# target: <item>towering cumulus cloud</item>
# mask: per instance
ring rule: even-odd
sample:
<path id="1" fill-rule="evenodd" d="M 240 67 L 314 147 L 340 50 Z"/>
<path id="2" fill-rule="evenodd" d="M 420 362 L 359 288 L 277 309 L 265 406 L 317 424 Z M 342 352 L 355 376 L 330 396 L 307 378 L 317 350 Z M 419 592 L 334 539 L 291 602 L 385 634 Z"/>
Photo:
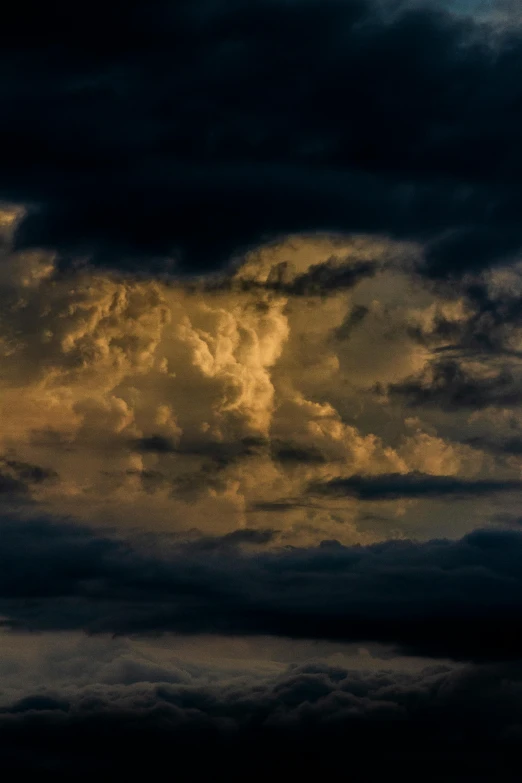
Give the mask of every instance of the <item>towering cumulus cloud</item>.
<path id="1" fill-rule="evenodd" d="M 493 0 L 160 0 L 93 3 L 14 3 L 2 13 L 0 169 L 0 766 L 7 773 L 81 777 L 174 774 L 186 781 L 263 779 L 280 773 L 293 780 L 308 774 L 373 781 L 392 771 L 408 781 L 514 781 L 522 720 L 520 621 L 522 606 L 522 412 L 522 151 L 522 18 L 516 3 Z"/>

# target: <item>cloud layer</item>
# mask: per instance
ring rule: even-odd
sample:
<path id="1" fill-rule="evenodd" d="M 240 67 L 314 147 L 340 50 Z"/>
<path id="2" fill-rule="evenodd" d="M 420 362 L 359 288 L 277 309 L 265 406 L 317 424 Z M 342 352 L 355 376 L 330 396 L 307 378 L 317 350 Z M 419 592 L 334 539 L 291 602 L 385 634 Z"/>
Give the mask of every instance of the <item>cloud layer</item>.
<path id="1" fill-rule="evenodd" d="M 344 663 L 318 659 L 296 665 L 270 664 L 271 668 L 249 663 L 203 665 L 170 656 L 143 644 L 78 639 L 65 645 L 44 639 L 38 640 L 39 653 L 33 662 L 34 672 L 48 681 L 3 694 L 0 705 L 0 757 L 4 769 L 87 776 L 94 773 L 157 774 L 169 765 L 181 767 L 186 780 L 199 780 L 208 774 L 217 779 L 243 780 L 246 769 L 254 781 L 264 779 L 274 767 L 286 774 L 333 774 L 344 767 L 360 779 L 369 780 L 398 765 L 405 780 L 418 780 L 419 769 L 429 781 L 473 778 L 511 780 L 516 771 L 516 748 L 519 740 L 521 675 L 519 665 L 450 667 L 444 664 L 408 672 L 369 657 L 357 670 Z M 8 654 L 2 667 L 4 682 L 21 681 L 24 675 Z"/>
<path id="2" fill-rule="evenodd" d="M 394 645 L 407 652 L 435 657 L 477 660 L 517 659 L 520 655 L 520 613 L 522 606 L 522 587 L 519 564 L 522 553 L 522 537 L 519 532 L 495 531 L 475 532 L 458 541 L 441 540 L 422 543 L 391 541 L 366 547 L 344 547 L 337 541 L 323 541 L 320 547 L 258 551 L 272 541 L 274 533 L 249 531 L 214 539 L 196 538 L 192 541 L 147 537 L 135 542 L 100 536 L 74 525 L 14 520 L 2 521 L 2 566 L 0 580 L 0 610 L 8 627 L 48 630 L 82 629 L 99 632 L 136 633 L 176 632 L 263 635 L 357 642 L 372 641 Z"/>

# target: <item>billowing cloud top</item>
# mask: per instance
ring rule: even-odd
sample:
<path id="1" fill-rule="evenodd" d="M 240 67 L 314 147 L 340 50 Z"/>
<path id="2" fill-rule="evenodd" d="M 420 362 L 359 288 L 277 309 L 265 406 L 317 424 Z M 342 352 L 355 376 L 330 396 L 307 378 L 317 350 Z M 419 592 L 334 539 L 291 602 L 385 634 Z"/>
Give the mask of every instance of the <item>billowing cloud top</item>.
<path id="1" fill-rule="evenodd" d="M 0 459 L 1 501 L 12 511 L 73 516 L 91 524 L 212 535 L 230 533 L 238 529 L 277 529 L 277 545 L 312 543 L 331 538 L 347 543 L 368 543 L 390 537 L 458 536 L 500 514 L 515 516 L 520 489 L 520 451 L 516 449 L 520 387 L 520 321 L 517 290 L 522 284 L 519 266 L 511 265 L 465 277 L 458 286 L 427 283 L 414 269 L 424 247 L 370 236 L 296 236 L 251 252 L 228 273 L 186 280 L 117 273 L 90 268 L 62 271 L 56 254 L 15 250 L 14 237 L 24 213 L 14 207 L 3 212 L 4 238 L 0 346 L 2 353 Z M 450 497 L 465 511 L 457 519 L 447 516 Z"/>

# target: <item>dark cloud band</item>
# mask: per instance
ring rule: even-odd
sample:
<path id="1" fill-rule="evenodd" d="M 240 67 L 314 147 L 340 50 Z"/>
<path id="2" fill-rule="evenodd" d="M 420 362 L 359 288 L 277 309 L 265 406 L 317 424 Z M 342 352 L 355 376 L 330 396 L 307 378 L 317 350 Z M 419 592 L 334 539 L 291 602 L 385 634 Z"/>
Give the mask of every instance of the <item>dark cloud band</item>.
<path id="1" fill-rule="evenodd" d="M 371 640 L 395 645 L 407 651 L 435 656 L 482 660 L 517 658 L 522 654 L 520 620 L 522 609 L 522 535 L 515 532 L 475 532 L 458 541 L 441 540 L 422 543 L 395 540 L 367 547 L 344 547 L 334 541 L 317 548 L 245 553 L 241 548 L 245 544 L 261 546 L 274 538 L 273 531 L 239 532 L 221 539 L 181 542 L 147 536 L 141 543 L 96 536 L 91 531 L 73 526 L 4 519 L 0 560 L 0 611 L 9 625 L 38 629 L 83 629 L 121 633 L 176 631 L 186 633 L 259 634 L 352 641 Z"/>
<path id="2" fill-rule="evenodd" d="M 518 480 L 468 479 L 450 476 L 438 476 L 412 472 L 407 474 L 383 474 L 375 476 L 354 476 L 336 479 L 327 482 L 311 484 L 310 491 L 315 494 L 337 497 L 354 497 L 360 500 L 373 501 L 396 500 L 402 498 L 415 498 L 438 499 L 453 497 L 478 497 L 503 492 L 522 492 L 522 482 Z"/>

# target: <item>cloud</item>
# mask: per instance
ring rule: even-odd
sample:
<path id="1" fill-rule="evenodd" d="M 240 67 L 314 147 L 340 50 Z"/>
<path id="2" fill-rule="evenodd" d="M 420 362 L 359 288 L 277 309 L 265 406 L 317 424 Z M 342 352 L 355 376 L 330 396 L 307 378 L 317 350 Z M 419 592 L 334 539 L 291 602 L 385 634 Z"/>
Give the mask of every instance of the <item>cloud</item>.
<path id="1" fill-rule="evenodd" d="M 156 435 L 138 439 L 132 444 L 134 449 L 143 453 L 162 454 L 173 454 L 206 458 L 223 467 L 251 456 L 258 456 L 267 450 L 268 441 L 261 437 L 247 436 L 235 442 L 211 441 L 201 438 L 199 442 L 191 442 L 185 439 L 179 444 L 174 443 L 171 439 Z"/>
<path id="2" fill-rule="evenodd" d="M 358 305 L 348 314 L 342 324 L 336 331 L 336 337 L 341 340 L 349 339 L 352 332 L 358 325 L 362 323 L 369 311 L 367 307 L 363 305 Z"/>
<path id="3" fill-rule="evenodd" d="M 361 281 L 376 274 L 378 267 L 377 262 L 365 260 L 352 260 L 348 263 L 338 259 L 330 259 L 324 262 L 311 265 L 305 273 L 297 274 L 288 261 L 279 263 L 272 266 L 266 279 L 262 280 L 243 276 L 240 269 L 238 274 L 233 277 L 226 277 L 208 282 L 204 287 L 210 291 L 226 290 L 238 292 L 265 291 L 276 293 L 285 296 L 302 296 L 306 297 L 335 295 L 342 291 L 354 288 Z M 201 286 L 196 284 L 195 291 L 201 290 Z"/>
<path id="4" fill-rule="evenodd" d="M 522 294 L 521 281 L 521 271 L 519 263 L 514 263 L 477 275 L 469 275 L 457 285 L 452 284 L 454 302 L 434 303 L 432 317 L 412 326 L 411 336 L 440 353 L 466 359 L 482 357 L 484 361 L 505 358 L 520 358 L 520 329 L 522 322 L 520 303 Z"/>
<path id="5" fill-rule="evenodd" d="M 314 548 L 284 548 L 267 551 L 255 550 L 273 540 L 272 531 L 242 531 L 213 542 L 149 536 L 132 540 L 96 535 L 84 527 L 14 519 L 3 519 L 0 582 L 0 611 L 7 626 L 38 630 L 83 629 L 96 632 L 157 634 L 164 632 L 262 635 L 336 640 L 346 642 L 369 641 L 386 643 L 413 654 L 478 661 L 517 659 L 521 655 L 519 627 L 522 593 L 519 564 L 522 550 L 522 535 L 513 531 L 477 531 L 457 541 L 437 540 L 421 543 L 396 540 L 370 546 L 345 547 L 337 542 Z M 254 544 L 254 549 L 243 553 L 242 546 Z"/>
<path id="6" fill-rule="evenodd" d="M 477 436 L 479 437 L 470 438 L 469 443 L 474 446 L 477 446 L 483 450 L 490 451 L 495 454 L 504 455 L 522 455 L 522 437 L 516 436 L 510 438 L 504 441 L 502 440 L 491 438 Z"/>
<path id="7" fill-rule="evenodd" d="M 390 501 L 386 514 L 390 523 L 370 521 L 357 497 L 323 497 L 321 503 L 310 503 L 308 486 L 345 477 L 416 473 L 474 479 L 517 480 L 519 468 L 469 439 L 489 436 L 491 427 L 465 423 L 469 411 L 445 402 L 457 389 L 453 376 L 430 404 L 418 405 L 415 432 L 400 407 L 406 396 L 398 391 L 416 380 L 427 390 L 431 381 L 430 369 L 447 343 L 465 335 L 477 313 L 486 319 L 476 331 L 486 333 L 488 312 L 494 308 L 495 339 L 486 361 L 467 355 L 453 358 L 456 376 L 490 384 L 504 364 L 514 390 L 518 384 L 516 355 L 491 351 L 516 351 L 516 295 L 520 274 L 504 267 L 477 277 L 477 293 L 468 279 L 450 288 L 427 283 L 414 272 L 419 247 L 375 237 L 296 237 L 252 251 L 229 277 L 231 288 L 212 288 L 213 276 L 191 283 L 82 269 L 62 273 L 55 258 L 47 273 L 48 256 L 35 253 L 25 267 L 10 243 L 17 212 L 4 211 L 6 233 L 4 256 L 9 268 L 26 271 L 0 283 L 2 376 L 0 381 L 1 451 L 17 462 L 43 466 L 57 474 L 55 480 L 26 484 L 23 503 L 41 503 L 46 512 L 115 527 L 170 531 L 197 529 L 205 536 L 222 535 L 247 527 L 262 530 L 273 526 L 273 510 L 285 502 L 280 542 L 293 545 L 315 544 L 324 539 L 363 544 L 389 537 L 436 535 L 441 524 L 446 535 L 461 535 L 501 511 L 511 513 L 512 493 L 503 493 L 504 509 L 476 505 L 451 523 L 433 503 Z M 291 295 L 296 281 L 315 279 L 319 269 L 322 283 L 313 296 Z M 347 288 L 343 276 L 360 266 L 376 271 Z M 513 304 L 501 309 L 505 291 L 513 290 Z M 507 310 L 511 315 L 511 329 L 500 325 Z M 438 328 L 443 321 L 452 325 L 451 336 Z M 371 393 L 378 383 L 387 394 Z"/>
<path id="8" fill-rule="evenodd" d="M 0 63 L 11 78 L 0 86 L 3 156 L 0 162 L 0 583 L 0 763 L 4 770 L 66 777 L 180 775 L 187 781 L 310 777 L 379 780 L 395 769 L 406 779 L 517 780 L 521 693 L 521 449 L 522 268 L 520 115 L 522 36 L 511 1 L 479 13 L 471 0 L 443 7 L 431 0 L 224 0 L 133 2 L 122 10 L 94 0 L 88 6 L 16 4 L 3 12 Z"/>
<path id="9" fill-rule="evenodd" d="M 39 466 L 17 461 L 4 456 L 0 458 L 0 495 L 23 495 L 29 492 L 30 488 L 43 482 L 53 480 L 57 478 L 57 474 L 52 470 L 46 469 Z"/>
<path id="10" fill-rule="evenodd" d="M 243 528 L 231 532 L 220 537 L 196 537 L 191 546 L 196 550 L 202 550 L 213 551 L 225 547 L 250 546 L 262 546 L 270 543 L 277 538 L 277 531 L 270 529 L 262 529 Z"/>
<path id="11" fill-rule="evenodd" d="M 218 680 L 202 667 L 178 661 L 156 662 L 151 654 L 131 647 L 82 644 L 69 650 L 76 676 L 4 700 L 0 709 L 0 756 L 4 768 L 86 776 L 102 772 L 151 774 L 174 762 L 184 769 L 184 778 L 195 781 L 212 774 L 213 779 L 242 780 L 247 768 L 253 780 L 264 780 L 274 767 L 287 774 L 332 774 L 345 766 L 362 779 L 385 774 L 391 765 L 402 765 L 405 780 L 418 780 L 419 769 L 426 769 L 426 780 L 447 780 L 449 758 L 454 779 L 486 780 L 516 770 L 519 733 L 521 676 L 519 664 L 475 667 L 429 666 L 417 672 L 351 667 L 338 663 L 314 660 L 273 671 L 222 672 Z M 62 657 L 57 649 L 49 661 L 37 661 L 44 672 L 54 669 Z"/>
<path id="12" fill-rule="evenodd" d="M 324 456 L 318 449 L 311 447 L 308 448 L 300 447 L 291 443 L 279 442 L 276 441 L 273 445 L 273 451 L 274 459 L 280 462 L 287 463 L 324 463 L 326 460 Z"/>
<path id="13" fill-rule="evenodd" d="M 452 359 L 443 359 L 433 362 L 421 376 L 407 379 L 400 383 L 390 384 L 386 389 L 387 393 L 403 398 L 407 405 L 414 407 L 427 406 L 436 406 L 444 410 L 479 409 L 491 406 L 504 406 L 517 405 L 521 398 L 521 388 L 509 367 L 494 368 L 485 374 L 480 367 L 478 373 L 469 370 L 459 362 Z M 376 387 L 376 391 L 381 391 L 380 387 Z"/>
<path id="14" fill-rule="evenodd" d="M 286 511 L 302 508 L 310 508 L 311 504 L 304 501 L 280 500 L 273 501 L 259 502 L 253 504 L 252 511 L 259 511 L 283 513 Z"/>
<path id="15" fill-rule="evenodd" d="M 484 479 L 468 480 L 451 476 L 425 474 L 416 472 L 404 474 L 381 474 L 377 476 L 364 476 L 356 475 L 346 478 L 337 478 L 322 484 L 312 484 L 310 488 L 312 493 L 342 497 L 354 497 L 365 501 L 395 500 L 401 498 L 436 498 L 467 496 L 478 497 L 500 492 L 521 492 L 522 482 L 518 480 L 506 480 Z"/>
<path id="16" fill-rule="evenodd" d="M 522 244 L 518 216 L 520 164 L 518 116 L 513 110 L 520 96 L 519 83 L 511 78 L 519 66 L 522 48 L 518 27 L 503 29 L 424 6 L 355 1 L 307 0 L 291 3 L 257 0 L 247 5 L 227 2 L 202 3 L 196 12 L 190 3 L 135 3 L 124 18 L 93 2 L 78 25 L 63 2 L 50 14 L 33 7 L 30 15 L 13 10 L 5 16 L 2 64 L 14 76 L 2 89 L 3 147 L 10 150 L 1 167 L 2 197 L 27 209 L 17 228 L 18 248 L 47 247 L 60 253 L 62 269 L 78 256 L 118 268 L 194 272 L 221 268 L 228 258 L 271 238 L 305 232 L 367 232 L 428 241 L 428 268 L 431 275 L 456 274 L 516 253 Z M 57 41 L 57 18 L 69 27 L 68 39 Z"/>

